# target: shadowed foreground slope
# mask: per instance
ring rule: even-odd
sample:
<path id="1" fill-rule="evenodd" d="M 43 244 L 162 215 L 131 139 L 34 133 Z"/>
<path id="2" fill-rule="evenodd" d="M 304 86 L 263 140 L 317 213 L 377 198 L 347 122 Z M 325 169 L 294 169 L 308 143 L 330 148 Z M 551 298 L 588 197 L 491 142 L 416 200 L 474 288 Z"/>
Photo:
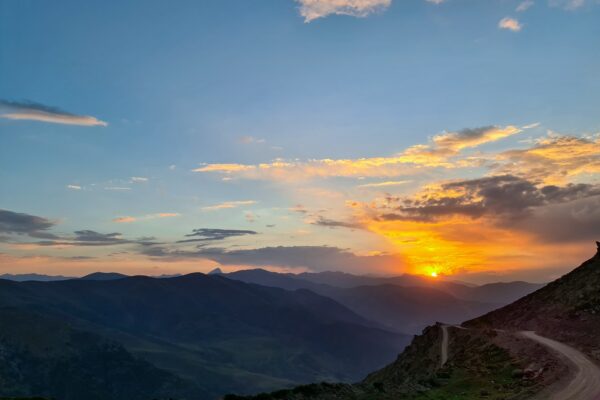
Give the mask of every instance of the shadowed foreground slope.
<path id="1" fill-rule="evenodd" d="M 352 381 L 389 362 L 408 342 L 407 336 L 382 330 L 334 301 L 306 290 L 291 291 L 248 284 L 218 276 L 192 275 L 166 279 L 134 277 L 111 280 L 72 280 L 56 282 L 13 282 L 0 280 L 0 310 L 9 310 L 17 316 L 28 315 L 29 319 L 14 327 L 11 337 L 15 348 L 38 343 L 38 338 L 27 339 L 22 333 L 44 323 L 35 316 L 43 315 L 78 332 L 92 332 L 101 339 L 120 343 L 129 356 L 134 355 L 150 366 L 184 382 L 174 388 L 191 388 L 193 396 L 184 398 L 215 398 L 229 391 L 249 393 L 323 379 Z M 78 370 L 92 369 L 97 380 L 110 384 L 113 380 L 98 359 L 78 357 L 80 364 L 68 360 L 67 366 L 77 366 Z M 142 393 L 163 393 L 154 384 L 161 381 L 141 372 L 134 364 L 121 362 L 124 373 L 140 373 L 145 383 Z M 42 393 L 34 378 L 23 380 L 20 391 L 0 391 L 0 395 L 14 394 L 31 395 Z M 50 346 L 58 356 L 69 355 L 72 347 L 69 341 L 58 340 Z M 45 393 L 63 399 L 60 381 L 48 380 Z M 78 389 L 75 375 L 72 382 L 67 379 L 64 383 L 83 398 Z M 104 398 L 129 399 L 128 395 L 115 394 Z M 18 374 L 23 372 L 19 364 L 10 370 Z M 0 368 L 0 381 L 10 373 Z M 0 337 L 7 334 L 3 323 L 0 327 Z M 172 389 L 172 397 L 180 396 L 179 390 Z M 45 354 L 42 348 L 37 354 Z"/>

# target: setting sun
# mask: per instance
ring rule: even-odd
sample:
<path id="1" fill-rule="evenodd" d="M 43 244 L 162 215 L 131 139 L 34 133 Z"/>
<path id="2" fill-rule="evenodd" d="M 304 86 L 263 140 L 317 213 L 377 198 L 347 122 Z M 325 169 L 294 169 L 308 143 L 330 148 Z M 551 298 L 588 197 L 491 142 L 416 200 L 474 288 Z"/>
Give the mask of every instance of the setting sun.
<path id="1" fill-rule="evenodd" d="M 436 278 L 438 277 L 438 273 L 434 271 L 435 272 L 431 272 L 430 275 L 431 277 Z"/>

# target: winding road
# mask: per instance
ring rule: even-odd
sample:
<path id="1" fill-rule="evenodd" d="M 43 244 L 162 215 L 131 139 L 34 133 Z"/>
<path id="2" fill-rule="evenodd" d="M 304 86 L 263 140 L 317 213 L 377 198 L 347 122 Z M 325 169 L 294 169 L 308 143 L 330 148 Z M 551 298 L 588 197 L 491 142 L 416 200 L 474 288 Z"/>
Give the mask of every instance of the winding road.
<path id="1" fill-rule="evenodd" d="M 560 389 L 556 389 L 551 387 L 549 391 L 545 391 L 534 399 L 555 400 L 596 400 L 600 399 L 600 368 L 579 351 L 562 343 L 538 335 L 532 331 L 519 332 L 522 336 L 535 341 L 551 349 L 567 360 L 574 372 L 574 376 L 568 384 Z"/>
<path id="2" fill-rule="evenodd" d="M 567 384 L 559 382 L 555 385 L 550 386 L 531 400 L 600 400 L 600 368 L 578 350 L 557 341 L 538 335 L 532 331 L 523 331 L 518 334 L 528 339 L 535 341 L 559 354 L 562 358 L 566 360 L 570 368 L 573 372 L 571 379 Z M 467 328 L 451 325 L 441 325 L 442 332 L 441 351 L 441 368 L 445 365 L 448 360 L 449 327 L 454 327 L 462 329 Z"/>
<path id="3" fill-rule="evenodd" d="M 442 332 L 441 353 L 441 367 L 442 367 L 446 364 L 448 357 L 448 344 L 449 338 L 448 329 L 448 325 L 443 325 L 441 326 Z"/>

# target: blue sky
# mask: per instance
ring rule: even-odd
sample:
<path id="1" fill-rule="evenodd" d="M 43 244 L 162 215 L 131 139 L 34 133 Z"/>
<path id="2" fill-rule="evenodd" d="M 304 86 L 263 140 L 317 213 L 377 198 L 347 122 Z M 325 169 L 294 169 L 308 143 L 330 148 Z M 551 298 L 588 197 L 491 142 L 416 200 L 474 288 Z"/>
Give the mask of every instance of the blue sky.
<path id="1" fill-rule="evenodd" d="M 193 172 L 206 165 L 227 164 L 253 166 L 278 160 L 310 164 L 311 160 L 351 160 L 390 157 L 417 145 L 430 145 L 435 136 L 483 127 L 519 127 L 519 132 L 469 146 L 465 158 L 536 146 L 539 139 L 559 135 L 595 142 L 600 125 L 597 115 L 600 86 L 600 6 L 594 1 L 491 1 L 360 0 L 265 0 L 80 2 L 76 1 L 45 2 L 20 0 L 0 3 L 0 115 L 41 107 L 58 107 L 59 121 L 0 117 L 0 208 L 54 221 L 51 230 L 73 241 L 73 231 L 84 229 L 107 233 L 119 232 L 125 238 L 152 236 L 169 245 L 198 228 L 253 230 L 258 235 L 231 237 L 212 246 L 221 249 L 259 249 L 271 246 L 330 246 L 359 257 L 396 257 L 395 262 L 366 261 L 363 272 L 429 271 L 422 258 L 405 261 L 407 250 L 346 205 L 352 200 L 370 204 L 384 197 L 383 188 L 392 196 L 414 196 L 433 183 L 484 177 L 507 172 L 482 163 L 459 169 L 446 166 L 363 176 L 332 172 L 323 179 L 303 179 L 286 169 L 275 177 L 249 177 L 230 172 Z M 66 257 L 91 257 L 105 262 L 116 251 L 94 246 L 53 250 L 34 248 L 29 237 L 11 232 L 0 252 L 17 266 L 25 257 L 58 257 L 50 272 L 79 273 L 98 264 L 77 264 Z M 161 272 L 208 268 L 220 262 L 180 251 L 167 262 L 127 247 L 127 269 L 145 271 L 147 264 L 158 265 Z M 598 184 L 597 169 L 570 165 L 567 179 L 543 179 L 520 170 L 511 174 L 531 181 L 540 190 L 544 185 Z M 567 244 L 570 258 L 557 260 L 551 267 L 560 267 L 580 258 L 594 232 L 580 242 Z M 300 266 L 267 259 L 256 263 L 285 268 L 320 269 L 312 261 Z M 355 221 L 353 230 L 315 224 L 320 219 Z M 497 262 L 488 262 L 494 253 L 478 259 L 478 272 L 497 269 Z M 96 119 L 72 124 L 60 119 L 61 112 Z M 468 273 L 460 266 L 440 266 L 442 273 Z M 582 162 L 594 166 L 599 156 L 592 151 Z M 398 183 L 366 189 L 364 185 L 381 181 Z M 317 12 L 318 18 L 306 22 L 307 11 Z M 523 269 L 542 267 L 518 260 Z M 511 18 L 507 30 L 499 25 L 504 18 Z M 543 243 L 542 238 L 529 237 L 528 243 Z M 117 223 L 115 219 L 129 217 L 131 222 Z"/>

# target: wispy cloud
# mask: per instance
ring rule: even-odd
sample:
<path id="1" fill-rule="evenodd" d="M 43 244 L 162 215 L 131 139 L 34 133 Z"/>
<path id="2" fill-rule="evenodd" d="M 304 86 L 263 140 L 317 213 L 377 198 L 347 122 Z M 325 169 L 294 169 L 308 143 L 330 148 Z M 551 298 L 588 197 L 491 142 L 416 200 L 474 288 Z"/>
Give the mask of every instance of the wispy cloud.
<path id="1" fill-rule="evenodd" d="M 377 182 L 360 185 L 357 187 L 362 188 L 375 188 L 390 187 L 403 185 L 412 182 L 411 180 L 402 180 L 400 181 L 391 181 Z"/>
<path id="2" fill-rule="evenodd" d="M 462 151 L 511 136 L 521 132 L 523 128 L 510 125 L 505 127 L 491 126 L 442 133 L 433 137 L 430 143 L 413 146 L 394 156 L 353 159 L 322 159 L 302 161 L 278 159 L 270 163 L 250 165 L 232 163 L 204 165 L 192 171 L 203 173 L 217 173 L 249 179 L 300 180 L 313 178 L 346 177 L 392 177 L 420 172 L 425 168 L 454 168 L 465 165 L 468 160 L 463 160 L 459 163 L 452 162 L 451 158 L 459 155 Z"/>
<path id="3" fill-rule="evenodd" d="M 108 186 L 103 188 L 106 190 L 111 191 L 130 191 L 131 189 L 132 188 L 128 187 L 112 186 Z"/>
<path id="4" fill-rule="evenodd" d="M 254 144 L 254 143 L 258 144 L 262 144 L 266 142 L 266 140 L 262 138 L 257 138 L 253 136 L 243 136 L 239 138 L 239 142 L 243 144 Z"/>
<path id="5" fill-rule="evenodd" d="M 518 32 L 522 30 L 522 25 L 517 19 L 510 17 L 505 17 L 499 21 L 498 26 L 500 29 L 504 29 L 509 30 L 514 32 Z"/>
<path id="6" fill-rule="evenodd" d="M 115 218 L 111 221 L 118 223 L 130 223 L 138 221 L 147 220 L 157 219 L 162 218 L 168 218 L 177 217 L 182 214 L 176 213 L 168 213 L 160 213 L 150 214 L 142 216 L 137 217 L 131 216 L 124 216 Z"/>
<path id="7" fill-rule="evenodd" d="M 524 0 L 517 6 L 516 11 L 519 12 L 523 12 L 527 10 L 533 6 L 534 5 L 534 1 L 532 0 Z"/>
<path id="8" fill-rule="evenodd" d="M 357 17 L 365 17 L 372 13 L 384 10 L 391 5 L 391 0 L 296 0 L 300 5 L 299 9 L 301 14 L 307 23 L 319 18 L 325 17 L 329 15 L 345 15 Z"/>
<path id="9" fill-rule="evenodd" d="M 27 120 L 68 125 L 91 126 L 107 126 L 108 123 L 91 116 L 73 114 L 60 109 L 32 102 L 19 102 L 0 100 L 0 118 L 15 120 Z"/>
<path id="10" fill-rule="evenodd" d="M 255 235 L 259 233 L 251 230 L 223 229 L 204 228 L 200 228 L 198 229 L 194 229 L 191 234 L 184 235 L 190 239 L 179 240 L 177 243 L 201 242 L 214 241 L 219 241 L 227 239 L 233 237 L 245 236 L 250 235 Z"/>
<path id="11" fill-rule="evenodd" d="M 586 0 L 549 0 L 549 3 L 551 6 L 565 8 L 563 9 L 570 10 L 574 10 L 582 7 L 586 4 Z"/>
<path id="12" fill-rule="evenodd" d="M 202 207 L 203 212 L 204 211 L 215 211 L 224 209 L 228 209 L 235 208 L 243 206 L 256 204 L 257 202 L 253 200 L 245 200 L 243 201 L 228 201 L 213 205 L 209 206 Z"/>
<path id="13" fill-rule="evenodd" d="M 112 221 L 118 223 L 131 223 L 136 221 L 137 220 L 135 217 L 129 216 L 125 216 L 121 217 L 118 217 L 113 219 Z"/>
<path id="14" fill-rule="evenodd" d="M 71 184 L 67 185 L 67 189 L 74 190 L 82 190 L 82 187 L 80 185 L 76 185 Z"/>
<path id="15" fill-rule="evenodd" d="M 135 177 L 131 177 L 131 182 L 134 183 L 143 183 L 148 181 L 150 179 L 146 177 L 141 177 L 133 176 Z"/>

